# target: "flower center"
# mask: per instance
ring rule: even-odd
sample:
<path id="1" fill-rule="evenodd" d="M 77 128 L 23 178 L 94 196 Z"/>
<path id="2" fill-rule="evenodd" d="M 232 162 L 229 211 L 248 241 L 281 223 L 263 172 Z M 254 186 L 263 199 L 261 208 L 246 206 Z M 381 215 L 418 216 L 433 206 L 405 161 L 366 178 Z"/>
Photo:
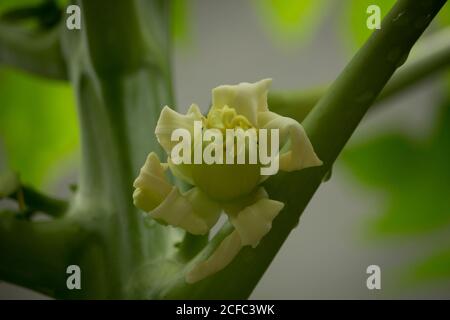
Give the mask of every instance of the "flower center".
<path id="1" fill-rule="evenodd" d="M 258 186 L 260 179 L 260 165 L 258 164 L 225 164 L 225 159 L 223 164 L 215 164 L 211 165 L 203 164 L 195 164 L 191 165 L 192 175 L 195 185 L 212 198 L 218 201 L 232 201 L 241 197 L 250 194 Z M 211 108 L 207 116 L 203 118 L 203 126 L 207 129 L 216 129 L 220 130 L 225 139 L 227 129 L 240 129 L 244 130 L 255 129 L 257 130 L 245 116 L 237 114 L 236 110 L 225 105 L 223 108 Z M 235 149 L 234 156 L 237 157 L 236 139 L 233 144 Z M 224 153 L 225 156 L 226 143 L 223 143 Z M 248 151 L 246 151 L 246 159 L 248 159 Z M 204 147 L 210 143 L 204 143 Z"/>
<path id="2" fill-rule="evenodd" d="M 250 122 L 245 116 L 237 114 L 236 110 L 225 105 L 223 108 L 211 108 L 206 118 L 204 118 L 204 126 L 209 129 L 214 128 L 221 130 L 224 135 L 226 129 L 231 129 L 240 128 L 244 130 L 250 129 L 254 127 Z"/>

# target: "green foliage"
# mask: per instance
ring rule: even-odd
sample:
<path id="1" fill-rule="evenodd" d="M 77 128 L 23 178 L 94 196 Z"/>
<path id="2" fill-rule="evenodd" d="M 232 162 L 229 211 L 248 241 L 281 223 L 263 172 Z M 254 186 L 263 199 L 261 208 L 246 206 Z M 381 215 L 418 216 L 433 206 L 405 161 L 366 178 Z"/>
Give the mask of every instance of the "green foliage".
<path id="1" fill-rule="evenodd" d="M 385 193 L 386 203 L 383 212 L 373 223 L 369 224 L 372 234 L 378 236 L 402 236 L 410 238 L 416 235 L 428 235 L 447 230 L 450 225 L 450 172 L 448 168 L 450 161 L 450 100 L 447 100 L 442 106 L 438 115 L 435 131 L 425 140 L 414 139 L 399 133 L 385 133 L 347 150 L 343 155 L 344 162 L 361 183 Z M 442 252 L 433 254 L 419 263 L 408 276 L 412 276 L 419 281 L 433 280 L 437 277 L 446 277 L 450 280 L 450 257 L 448 249 L 448 243 L 436 243 L 435 247 Z"/>
<path id="2" fill-rule="evenodd" d="M 43 2 L 41 1 L 43 0 L 2 0 L 0 3 L 0 11 L 3 12 L 8 10 L 26 6 L 33 6 L 38 5 Z"/>
<path id="3" fill-rule="evenodd" d="M 0 4 L 0 17 L 6 22 L 15 24 L 20 23 L 24 27 L 28 27 L 30 30 L 35 29 L 39 30 L 48 29 L 54 26 L 60 22 L 62 12 L 62 8 L 66 1 L 62 0 L 30 0 L 12 1 L 8 0 Z"/>
<path id="4" fill-rule="evenodd" d="M 434 281 L 448 281 L 450 278 L 450 248 L 431 255 L 429 258 L 419 263 L 412 271 L 408 273 L 405 279 L 416 283 Z"/>
<path id="5" fill-rule="evenodd" d="M 171 4 L 171 32 L 173 37 L 175 41 L 184 41 L 188 39 L 189 35 L 189 9 L 187 5 L 185 0 L 173 0 Z"/>
<path id="6" fill-rule="evenodd" d="M 0 74 L 0 138 L 5 150 L 9 166 L 20 173 L 21 178 L 24 182 L 39 186 L 43 184 L 50 169 L 73 153 L 78 145 L 78 131 L 72 91 L 68 85 L 57 82 L 39 79 L 17 72 L 1 69 Z"/>
<path id="7" fill-rule="evenodd" d="M 450 203 L 447 198 L 450 193 L 450 173 L 447 166 L 450 161 L 450 99 L 442 107 L 437 119 L 436 130 L 426 140 L 413 139 L 404 134 L 393 132 L 380 135 L 347 150 L 342 156 L 343 161 L 361 183 L 382 193 L 385 198 L 384 212 L 368 224 L 370 234 L 377 237 L 391 237 L 402 236 L 407 239 L 420 235 L 432 235 L 448 228 L 450 224 Z M 408 271 L 406 277 L 407 281 L 427 282 L 439 279 L 450 280 L 450 253 L 448 243 L 437 243 L 436 248 L 437 252 L 431 254 L 425 253 L 414 268 Z M 386 14 L 395 1 L 391 0 L 352 0 L 349 2 L 348 19 L 343 20 L 346 26 L 346 33 L 352 35 L 353 45 L 361 45 L 372 31 L 359 26 L 365 26 L 365 20 L 368 15 L 358 14 L 370 4 L 379 4 L 382 16 Z M 439 13 L 436 20 L 441 25 L 450 25 L 450 11 L 445 9 Z"/>
<path id="8" fill-rule="evenodd" d="M 332 1 L 316 0 L 297 1 L 293 0 L 282 1 L 272 0 L 262 0 L 260 1 L 254 1 L 256 7 L 263 18 L 262 24 L 269 27 L 270 32 L 274 34 L 279 39 L 288 41 L 295 40 L 295 44 L 300 40 L 305 40 L 307 35 L 311 36 L 329 9 L 338 7 Z M 353 50 L 361 46 L 368 38 L 373 31 L 366 28 L 366 22 L 368 17 L 367 10 L 368 6 L 373 5 L 378 5 L 381 10 L 381 18 L 384 18 L 394 4 L 396 0 L 345 0 L 340 2 L 343 15 L 339 15 L 342 39 L 348 42 L 348 43 Z M 341 13 L 340 11 L 333 14 Z"/>
<path id="9" fill-rule="evenodd" d="M 442 115 L 436 132 L 432 134 L 425 142 L 410 138 L 403 134 L 393 133 L 384 134 L 347 150 L 343 155 L 343 159 L 359 180 L 368 185 L 384 191 L 387 199 L 386 210 L 373 226 L 376 233 L 387 234 L 408 234 L 421 233 L 443 227 L 450 224 L 450 203 L 447 198 L 450 193 L 450 174 L 448 167 L 450 160 L 450 102 L 442 107 Z"/>
<path id="10" fill-rule="evenodd" d="M 66 5 L 65 4 L 69 1 L 67 0 L 2 0 L 0 3 L 0 12 L 4 12 L 8 10 L 26 7 L 36 6 L 46 2 L 52 2 L 56 3 L 60 6 Z"/>
<path id="11" fill-rule="evenodd" d="M 301 0 L 303 1 L 291 0 L 280 1 L 274 0 L 258 0 L 253 2 L 256 8 L 262 17 L 261 21 L 263 26 L 268 27 L 269 32 L 275 32 L 275 35 L 285 40 L 296 40 L 304 38 L 307 36 L 312 36 L 315 28 L 321 20 L 322 15 L 325 11 L 326 5 L 330 3 L 330 1 L 322 0 Z"/>

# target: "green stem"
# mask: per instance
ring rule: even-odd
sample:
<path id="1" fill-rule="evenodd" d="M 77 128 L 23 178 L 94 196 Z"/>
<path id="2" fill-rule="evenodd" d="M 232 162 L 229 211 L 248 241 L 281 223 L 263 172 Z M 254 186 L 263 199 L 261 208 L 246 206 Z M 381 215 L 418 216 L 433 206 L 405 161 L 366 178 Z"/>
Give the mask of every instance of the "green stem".
<path id="1" fill-rule="evenodd" d="M 416 85 L 436 74 L 445 71 L 450 64 L 450 28 L 446 28 L 418 42 L 416 51 L 418 54 L 402 67 L 398 71 L 387 84 L 377 99 L 377 103 L 383 102 L 407 90 L 411 89 Z M 273 93 L 269 95 L 269 106 L 273 111 L 295 119 L 300 122 L 302 122 L 324 94 L 329 86 L 324 86 L 309 91 L 293 92 L 283 92 Z"/>
<path id="2" fill-rule="evenodd" d="M 398 73 L 389 81 L 387 86 L 383 90 L 377 100 L 377 102 L 383 102 L 406 90 L 414 89 L 414 86 L 436 74 L 447 71 L 450 64 L 450 28 L 445 28 L 425 38 L 423 42 L 419 42 L 418 55 L 414 56 L 411 62 L 400 69 Z"/>
<path id="3" fill-rule="evenodd" d="M 56 298 L 120 298 L 141 297 L 151 289 L 133 281 L 143 268 L 149 264 L 158 269 L 162 264 L 153 262 L 165 258 L 175 250 L 175 242 L 180 240 L 180 232 L 155 224 L 147 227 L 141 213 L 132 204 L 132 183 L 150 150 L 162 154 L 153 132 L 162 106 L 173 104 L 171 80 L 168 22 L 168 1 L 158 0 L 145 1 L 135 0 L 81 0 L 76 2 L 82 10 L 82 30 L 61 30 L 61 45 L 68 76 L 73 85 L 78 104 L 82 154 L 79 186 L 65 216 L 52 222 L 35 223 L 14 217 L 9 213 L 0 218 L 0 278 L 44 292 Z M 82 290 L 69 291 L 66 287 L 66 267 L 70 264 L 80 265 L 82 273 Z"/>
<path id="4" fill-rule="evenodd" d="M 399 0 L 383 21 L 381 30 L 375 32 L 359 51 L 304 121 L 304 126 L 318 155 L 324 162 L 324 166 L 288 173 L 282 173 L 268 180 L 265 186 L 271 198 L 285 203 L 285 207 L 274 221 L 272 229 L 255 249 L 245 247 L 228 267 L 212 276 L 189 286 L 181 278 L 162 294 L 166 298 L 188 298 L 192 299 L 203 298 L 212 299 L 247 298 L 250 294 L 291 231 L 298 223 L 300 216 L 320 184 L 323 178 L 365 114 L 394 72 L 405 60 L 411 48 L 444 4 L 445 0 L 418 1 L 414 0 Z M 227 232 L 222 232 L 204 250 L 209 252 L 214 249 Z"/>
<path id="5" fill-rule="evenodd" d="M 172 246 L 179 231 L 171 231 L 159 225 L 147 228 L 141 213 L 132 204 L 133 182 L 148 153 L 154 151 L 162 155 L 161 149 L 153 133 L 162 106 L 173 103 L 172 95 L 168 48 L 168 1 L 111 0 L 79 0 L 84 19 L 83 29 L 77 33 L 67 33 L 64 37 L 64 51 L 69 62 L 69 74 L 77 96 L 81 131 L 82 158 L 79 187 L 70 215 L 75 217 L 88 215 L 98 220 L 86 221 L 90 228 L 97 229 L 99 224 L 105 224 L 98 235 L 106 246 L 104 255 L 105 265 L 109 266 L 108 277 L 113 283 L 109 285 L 107 298 L 124 298 L 137 295 L 133 290 L 141 290 L 130 283 L 137 269 L 151 260 L 165 255 L 168 247 Z M 99 274 L 105 270 L 96 270 Z"/>
<path id="6" fill-rule="evenodd" d="M 30 212 L 42 212 L 51 216 L 56 217 L 60 217 L 66 212 L 68 208 L 68 204 L 66 201 L 54 198 L 43 194 L 37 191 L 33 188 L 28 186 L 21 186 L 11 197 L 18 201 L 23 201 L 26 210 Z"/>
<path id="7" fill-rule="evenodd" d="M 180 259 L 184 261 L 188 261 L 194 257 L 195 257 L 197 253 L 201 251 L 201 250 L 208 242 L 208 235 L 204 235 L 200 236 L 191 234 L 186 232 L 184 237 L 182 241 L 179 245 L 179 255 Z"/>
<path id="8" fill-rule="evenodd" d="M 0 254 L 1 258 L 0 269 L 0 279 L 24 286 L 51 296 L 57 296 L 67 291 L 66 282 L 66 270 L 67 266 L 78 260 L 72 254 L 86 239 L 84 231 L 71 221 L 63 219 L 49 222 L 35 223 L 18 218 L 14 212 L 2 212 L 0 216 Z"/>

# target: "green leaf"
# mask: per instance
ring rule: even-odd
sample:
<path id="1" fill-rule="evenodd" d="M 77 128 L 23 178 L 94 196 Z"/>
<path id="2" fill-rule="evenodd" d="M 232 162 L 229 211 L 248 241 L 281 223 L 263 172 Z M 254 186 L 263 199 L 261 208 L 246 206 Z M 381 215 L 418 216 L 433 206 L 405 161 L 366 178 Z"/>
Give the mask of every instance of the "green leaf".
<path id="1" fill-rule="evenodd" d="M 38 5 L 44 1 L 40 0 L 2 0 L 0 4 L 0 12 L 2 12 L 5 10 L 9 10 L 14 9 L 19 7 L 34 6 Z"/>
<path id="2" fill-rule="evenodd" d="M 364 184 L 384 192 L 386 200 L 384 213 L 377 218 L 373 226 L 375 233 L 393 235 L 422 233 L 442 228 L 450 224 L 450 203 L 448 199 L 450 192 L 450 174 L 448 167 L 450 160 L 450 101 L 443 105 L 436 130 L 429 138 L 424 141 L 415 140 L 399 133 L 391 133 L 376 137 L 349 149 L 343 155 L 343 160 L 358 179 Z"/>
<path id="3" fill-rule="evenodd" d="M 450 223 L 450 203 L 447 198 L 450 193 L 450 174 L 448 167 L 450 160 L 450 99 L 446 99 L 442 105 L 436 119 L 434 131 L 425 139 L 418 140 L 408 137 L 404 134 L 394 133 L 383 134 L 347 150 L 343 155 L 344 161 L 358 180 L 371 188 L 375 188 L 385 193 L 385 209 L 375 220 L 371 227 L 377 236 L 402 236 L 412 240 L 414 235 L 427 235 L 431 237 L 442 231 L 446 232 Z M 450 251 L 448 242 L 436 241 L 431 238 L 434 253 L 423 252 L 417 263 L 407 266 L 408 271 L 402 272 L 399 284 L 403 287 L 415 286 L 429 283 L 446 281 L 450 280 Z"/>
<path id="4" fill-rule="evenodd" d="M 258 0 L 253 2 L 257 10 L 261 17 L 261 22 L 263 26 L 267 27 L 270 32 L 274 32 L 276 37 L 286 41 L 297 39 L 303 39 L 307 36 L 312 36 L 321 18 L 325 12 L 325 7 L 331 2 L 323 0 L 286 0 L 282 1 L 274 0 Z"/>
<path id="5" fill-rule="evenodd" d="M 0 139 L 5 149 L 9 166 L 19 173 L 23 182 L 36 186 L 41 186 L 44 182 L 49 170 L 61 161 L 71 156 L 78 145 L 78 133 L 75 109 L 72 92 L 68 85 L 58 82 L 43 80 L 24 74 L 0 68 Z"/>
<path id="6" fill-rule="evenodd" d="M 367 12 L 367 8 L 371 5 L 379 5 L 381 12 L 381 18 L 384 18 L 395 3 L 395 0 L 347 0 L 347 8 L 345 8 L 346 17 L 343 20 L 346 39 L 350 39 L 349 43 L 352 48 L 358 47 L 365 42 L 373 31 L 367 28 L 367 20 L 370 15 Z"/>
<path id="7" fill-rule="evenodd" d="M 171 4 L 171 30 L 172 36 L 176 41 L 180 41 L 182 42 L 188 39 L 189 34 L 190 30 L 189 19 L 188 14 L 189 8 L 188 8 L 185 0 L 173 0 Z"/>
<path id="8" fill-rule="evenodd" d="M 364 143 L 353 147 L 344 152 L 343 157 L 344 161 L 347 161 L 352 171 L 360 180 L 369 185 L 389 190 L 397 188 L 398 184 L 404 184 L 414 170 L 414 166 L 419 162 L 417 151 L 418 145 L 415 141 L 401 134 L 393 133 L 379 136 Z M 396 185 L 390 184 L 394 181 Z"/>
<path id="9" fill-rule="evenodd" d="M 0 3 L 0 11 L 13 9 L 23 7 L 27 7 L 36 6 L 49 1 L 50 0 L 2 0 Z M 52 0 L 60 6 L 64 6 L 68 4 L 68 0 Z"/>
<path id="10" fill-rule="evenodd" d="M 450 248 L 438 252 L 433 254 L 423 261 L 418 263 L 408 275 L 413 281 L 418 282 L 424 282 L 440 280 L 446 280 L 450 279 Z"/>

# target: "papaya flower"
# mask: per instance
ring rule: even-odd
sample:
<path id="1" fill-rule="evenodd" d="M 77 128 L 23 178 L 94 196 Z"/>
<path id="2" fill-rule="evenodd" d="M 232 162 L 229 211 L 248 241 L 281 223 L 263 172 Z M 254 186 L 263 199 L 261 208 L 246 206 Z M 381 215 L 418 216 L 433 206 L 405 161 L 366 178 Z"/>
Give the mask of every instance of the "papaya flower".
<path id="1" fill-rule="evenodd" d="M 222 85 L 212 90 L 212 105 L 206 117 L 200 111 L 197 105 L 192 104 L 186 114 L 181 114 L 166 106 L 161 112 L 155 131 L 157 139 L 167 155 L 167 161 L 162 163 L 156 153 L 150 152 L 134 184 L 135 189 L 133 196 L 135 206 L 144 211 L 158 222 L 180 228 L 193 235 L 206 235 L 217 222 L 222 212 L 226 214 L 234 229 L 207 259 L 198 263 L 186 273 L 185 280 L 189 283 L 194 283 L 219 271 L 227 266 L 244 246 L 256 247 L 260 241 L 270 230 L 274 219 L 284 207 L 284 203 L 270 199 L 261 184 L 266 179 L 277 171 L 293 171 L 315 166 L 323 164 L 317 156 L 301 124 L 290 118 L 281 116 L 269 110 L 267 103 L 267 94 L 272 79 L 265 79 L 255 83 L 241 83 L 237 85 Z M 192 187 L 183 193 L 177 186 L 172 184 L 166 175 L 169 172 Z M 249 143 L 243 148 L 236 144 L 239 137 L 248 138 Z M 227 160 L 246 157 L 253 160 L 242 163 Z M 236 130 L 236 139 L 228 139 L 229 130 Z M 252 145 L 260 148 L 259 159 L 255 160 L 258 154 L 251 150 Z M 206 154 L 218 161 L 213 162 L 204 155 Z M 197 150 L 204 159 L 197 159 Z M 189 133 L 187 137 L 182 133 Z"/>

